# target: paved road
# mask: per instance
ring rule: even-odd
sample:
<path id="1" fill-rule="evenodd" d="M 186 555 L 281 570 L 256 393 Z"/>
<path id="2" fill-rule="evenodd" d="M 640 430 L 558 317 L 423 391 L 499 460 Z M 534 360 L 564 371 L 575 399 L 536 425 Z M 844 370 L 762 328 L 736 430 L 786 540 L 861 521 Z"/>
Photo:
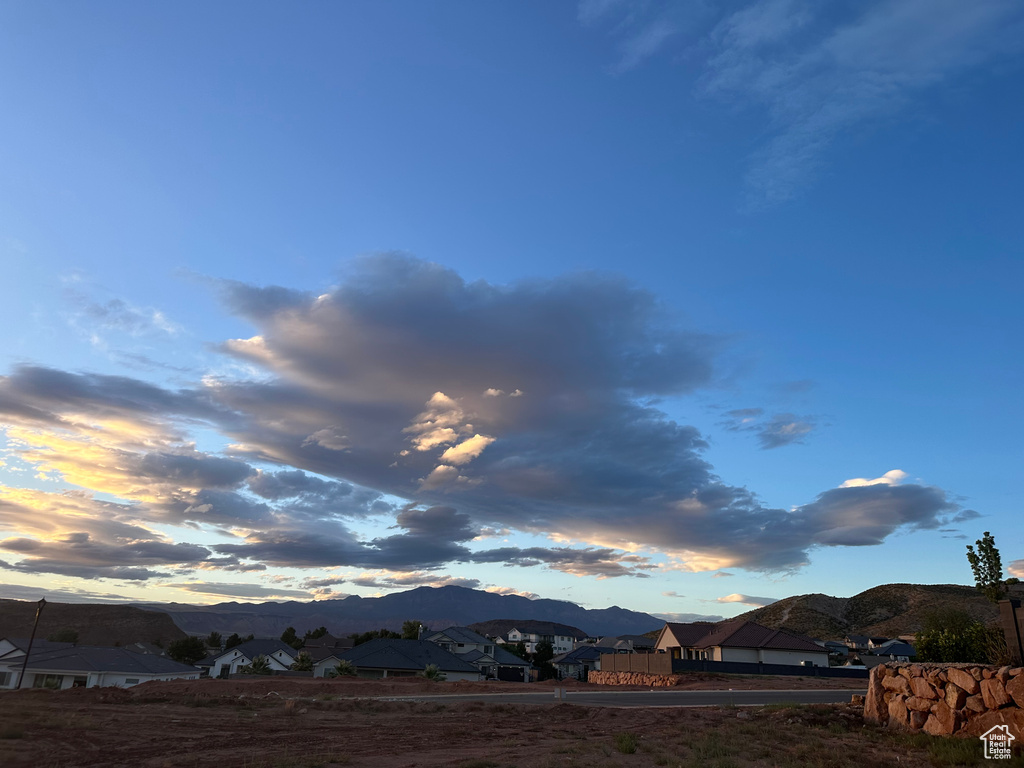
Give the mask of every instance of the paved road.
<path id="1" fill-rule="evenodd" d="M 566 691 L 562 702 L 587 706 L 620 707 L 690 707 L 731 705 L 742 706 L 759 706 L 767 704 L 790 703 L 810 704 L 815 703 L 840 703 L 849 702 L 853 694 L 865 695 L 866 690 L 752 690 L 690 691 L 662 690 L 648 691 Z M 403 700 L 428 701 L 482 701 L 494 703 L 547 704 L 558 702 L 557 694 L 550 690 L 543 693 L 451 695 L 394 697 Z"/>

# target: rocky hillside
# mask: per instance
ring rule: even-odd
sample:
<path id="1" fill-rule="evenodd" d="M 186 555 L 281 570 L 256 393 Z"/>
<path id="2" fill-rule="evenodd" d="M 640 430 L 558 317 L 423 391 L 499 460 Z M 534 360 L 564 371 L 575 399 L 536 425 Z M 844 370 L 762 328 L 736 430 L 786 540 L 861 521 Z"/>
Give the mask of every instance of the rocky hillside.
<path id="1" fill-rule="evenodd" d="M 774 628 L 781 628 L 824 640 L 839 640 L 848 634 L 877 635 L 889 637 L 913 633 L 920 630 L 927 615 L 938 608 L 954 608 L 966 611 L 977 619 L 987 623 L 998 619 L 998 608 L 974 588 L 960 585 L 934 585 L 891 584 L 875 587 L 847 599 L 818 594 L 794 596 L 743 614 L 743 618 Z"/>
<path id="2" fill-rule="evenodd" d="M 109 645 L 159 641 L 163 643 L 186 637 L 185 632 L 178 628 L 166 613 L 140 609 L 125 605 L 93 604 L 72 604 L 47 602 L 41 616 L 36 637 L 44 639 L 60 630 L 69 629 L 78 632 L 78 644 L 83 645 Z M 35 617 L 37 603 L 4 599 L 0 599 L 0 637 L 29 638 Z"/>

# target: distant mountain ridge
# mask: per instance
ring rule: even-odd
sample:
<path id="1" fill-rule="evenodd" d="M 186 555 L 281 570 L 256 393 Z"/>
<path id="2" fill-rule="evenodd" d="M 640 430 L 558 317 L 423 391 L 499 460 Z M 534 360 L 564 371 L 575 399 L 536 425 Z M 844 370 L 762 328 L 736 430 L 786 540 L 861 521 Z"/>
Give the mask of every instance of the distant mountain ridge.
<path id="1" fill-rule="evenodd" d="M 781 628 L 823 640 L 838 640 L 849 634 L 873 635 L 889 637 L 914 633 L 921 629 L 928 613 L 939 608 L 955 608 L 965 611 L 978 620 L 988 624 L 998 618 L 998 608 L 973 587 L 954 585 L 889 584 L 875 587 L 848 598 L 840 598 L 819 594 L 793 596 L 743 614 L 742 618 L 776 629 Z"/>
<path id="2" fill-rule="evenodd" d="M 592 635 L 639 634 L 664 625 L 664 621 L 651 615 L 614 606 L 603 609 L 587 609 L 567 601 L 547 599 L 530 599 L 515 595 L 503 595 L 456 586 L 421 587 L 376 598 L 348 597 L 343 599 L 308 602 L 224 603 L 208 606 L 180 604 L 135 604 L 148 610 L 165 612 L 170 615 L 176 625 L 188 634 L 205 635 L 211 632 L 249 634 L 259 637 L 277 637 L 290 625 L 301 634 L 306 630 L 325 625 L 332 634 L 343 635 L 382 628 L 399 630 L 404 620 L 419 620 L 432 629 L 442 629 L 454 625 L 464 626 L 497 618 L 542 620 L 578 627 Z"/>

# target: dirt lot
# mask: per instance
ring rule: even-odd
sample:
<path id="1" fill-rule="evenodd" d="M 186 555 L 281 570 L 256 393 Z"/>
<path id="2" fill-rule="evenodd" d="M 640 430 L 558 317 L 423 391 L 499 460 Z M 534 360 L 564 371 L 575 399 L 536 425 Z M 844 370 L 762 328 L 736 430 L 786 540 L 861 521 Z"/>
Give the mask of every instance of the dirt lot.
<path id="1" fill-rule="evenodd" d="M 432 768 L 580 768 L 624 766 L 743 768 L 750 766 L 816 766 L 838 768 L 983 764 L 980 741 L 897 734 L 863 724 L 858 706 L 790 706 L 757 708 L 643 709 L 592 708 L 568 704 L 516 705 L 473 702 L 430 703 L 384 700 L 392 696 L 445 691 L 462 694 L 479 690 L 522 690 L 522 686 L 475 683 L 432 683 L 422 680 L 368 681 L 318 681 L 277 679 L 151 683 L 128 689 L 76 689 L 60 692 L 33 690 L 0 693 L 0 766 L 44 768 L 95 766 L 154 768 L 200 766 L 239 766 L 243 768 Z M 712 681 L 693 681 L 712 689 Z M 1024 765 L 1020 757 L 1009 764 Z"/>

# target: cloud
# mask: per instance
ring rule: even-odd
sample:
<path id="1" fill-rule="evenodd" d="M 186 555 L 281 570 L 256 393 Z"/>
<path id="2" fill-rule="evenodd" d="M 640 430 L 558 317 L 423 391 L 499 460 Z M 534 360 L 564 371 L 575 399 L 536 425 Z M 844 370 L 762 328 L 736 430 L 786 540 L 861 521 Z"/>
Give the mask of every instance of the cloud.
<path id="1" fill-rule="evenodd" d="M 691 613 L 655 613 L 654 616 L 667 622 L 678 623 L 709 622 L 715 623 L 724 620 L 724 617 L 720 615 L 707 615 Z"/>
<path id="2" fill-rule="evenodd" d="M 444 451 L 441 455 L 441 461 L 458 466 L 468 463 L 479 456 L 487 446 L 494 442 L 496 438 L 475 434 L 474 436 Z"/>
<path id="3" fill-rule="evenodd" d="M 473 578 L 466 578 L 450 576 L 442 576 L 421 572 L 406 573 L 364 574 L 351 579 L 351 583 L 360 586 L 381 589 L 407 589 L 413 587 L 427 586 L 432 587 L 455 586 L 476 589 L 481 586 L 480 580 Z"/>
<path id="4" fill-rule="evenodd" d="M 172 588 L 192 593 L 216 595 L 248 599 L 267 599 L 296 597 L 309 599 L 310 595 L 308 591 L 302 590 L 282 589 L 278 587 L 271 587 L 255 584 L 243 583 L 180 582 L 182 583 L 166 583 L 159 586 Z"/>
<path id="5" fill-rule="evenodd" d="M 661 596 L 676 598 L 685 598 L 685 595 L 681 595 L 674 591 L 664 591 Z"/>
<path id="6" fill-rule="evenodd" d="M 224 300 L 257 331 L 244 343 L 224 343 L 222 353 L 259 369 L 171 390 L 131 379 L 24 366 L 0 378 L 0 414 L 18 459 L 93 492 L 126 500 L 121 506 L 78 511 L 79 523 L 70 531 L 57 522 L 72 502 L 51 493 L 36 524 L 14 506 L 0 508 L 27 534 L 68 547 L 57 534 L 87 533 L 95 543 L 113 544 L 102 519 L 147 530 L 159 524 L 227 533 L 233 540 L 210 545 L 205 556 L 169 558 L 162 565 L 181 567 L 352 567 L 407 572 L 431 571 L 452 563 L 502 563 L 597 577 L 644 576 L 657 569 L 656 554 L 681 570 L 789 571 L 803 566 L 818 547 L 876 545 L 898 531 L 938 528 L 965 511 L 939 488 L 916 484 L 839 487 L 791 509 L 766 508 L 750 490 L 726 484 L 703 456 L 707 444 L 696 428 L 673 420 L 651 402 L 688 395 L 712 384 L 721 339 L 682 325 L 653 295 L 617 277 L 587 273 L 502 285 L 467 283 L 451 270 L 404 256 L 386 255 L 356 261 L 343 284 L 323 294 L 223 283 Z M 480 549 L 479 534 L 497 529 L 547 536 L 568 546 Z M 399 530 L 369 540 L 354 533 L 352 523 L 369 518 L 393 520 Z M 226 456 L 196 449 L 196 430 L 219 431 L 231 445 Z M 150 567 L 121 559 L 110 546 L 83 567 Z M 309 438 L 325 431 L 345 438 L 345 450 Z M 494 396 L 495 383 L 521 396 Z"/>
<path id="7" fill-rule="evenodd" d="M 816 425 L 816 420 L 810 416 L 799 417 L 790 413 L 775 414 L 767 419 L 763 419 L 764 411 L 760 408 L 747 408 L 728 411 L 724 414 L 726 418 L 718 424 L 730 431 L 746 431 L 755 433 L 763 449 L 771 449 L 802 442 L 806 436 L 812 432 Z"/>
<path id="8" fill-rule="evenodd" d="M 645 578 L 650 577 L 647 571 L 656 569 L 648 557 L 623 554 L 609 548 L 588 548 L 584 549 L 531 547 L 527 548 L 505 547 L 475 553 L 469 558 L 476 563 L 497 562 L 524 567 L 529 567 L 543 564 L 555 570 L 579 576 L 595 576 L 599 579 L 629 576 Z"/>
<path id="9" fill-rule="evenodd" d="M 887 472 L 880 477 L 872 479 L 860 478 L 849 479 L 843 482 L 840 487 L 843 488 L 860 487 L 878 485 L 898 485 L 907 477 L 906 473 L 899 469 L 895 469 Z"/>
<path id="10" fill-rule="evenodd" d="M 68 603 L 120 603 L 131 602 L 132 598 L 120 594 L 108 592 L 100 592 L 83 589 L 52 587 L 36 587 L 21 585 L 0 583 L 0 590 L 6 599 L 33 601 L 37 601 L 41 598 L 45 598 L 49 601 L 56 601 Z"/>
<path id="11" fill-rule="evenodd" d="M 505 595 L 511 595 L 523 597 L 531 600 L 535 600 L 540 598 L 539 594 L 533 592 L 517 590 L 517 589 L 511 587 L 493 586 L 491 587 L 486 587 L 485 591 L 491 592 L 496 594 Z"/>
<path id="12" fill-rule="evenodd" d="M 1024 578 L 1024 558 L 1019 560 L 1015 560 L 1009 563 L 1007 570 L 1013 577 Z"/>
<path id="13" fill-rule="evenodd" d="M 735 576 L 732 573 L 724 571 L 720 571 L 715 573 L 712 578 L 723 578 Z"/>
<path id="14" fill-rule="evenodd" d="M 609 25 L 617 42 L 618 62 L 612 72 L 625 72 L 656 53 L 669 50 L 699 72 L 698 92 L 733 109 L 757 115 L 764 126 L 762 143 L 750 154 L 746 181 L 755 207 L 786 202 L 814 182 L 834 146 L 908 108 L 928 92 L 980 67 L 992 67 L 1019 54 L 1024 40 L 1024 9 L 1014 0 L 980 0 L 968 4 L 954 0 L 876 0 L 845 7 L 800 0 L 756 0 L 737 7 L 688 2 L 686 12 L 657 2 L 596 2 L 581 2 L 578 18 L 587 26 Z"/>
<path id="15" fill-rule="evenodd" d="M 757 607 L 762 607 L 779 601 L 775 598 L 753 596 L 736 593 L 725 596 L 719 597 L 715 600 L 720 603 L 737 603 Z"/>

